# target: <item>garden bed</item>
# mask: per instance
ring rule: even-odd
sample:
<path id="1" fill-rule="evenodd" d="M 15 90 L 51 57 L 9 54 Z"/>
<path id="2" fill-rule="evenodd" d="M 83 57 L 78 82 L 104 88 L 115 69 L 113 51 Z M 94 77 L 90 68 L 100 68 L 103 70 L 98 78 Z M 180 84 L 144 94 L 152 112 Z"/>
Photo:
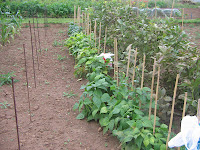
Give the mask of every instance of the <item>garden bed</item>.
<path id="1" fill-rule="evenodd" d="M 83 93 L 80 89 L 81 85 L 86 83 L 86 80 L 79 80 L 73 76 L 74 70 L 74 59 L 58 44 L 67 38 L 67 26 L 59 24 L 55 25 L 51 24 L 47 31 L 47 37 L 45 40 L 44 28 L 40 28 L 41 42 L 42 51 L 40 57 L 40 72 L 36 68 L 37 86 L 35 90 L 32 72 L 31 47 L 29 28 L 22 28 L 21 35 L 0 50 L 0 58 L 1 62 L 0 67 L 1 68 L 0 73 L 6 73 L 15 71 L 16 78 L 20 81 L 15 84 L 16 92 L 16 98 L 18 117 L 20 141 L 22 150 L 37 150 L 41 149 L 74 150 L 86 149 L 89 150 L 116 149 L 119 145 L 118 140 L 115 138 L 107 134 L 103 136 L 101 131 L 98 131 L 99 125 L 95 122 L 88 122 L 75 119 L 78 113 L 73 111 L 72 110 L 72 106 L 79 100 L 79 96 Z M 0 148 L 6 150 L 17 150 L 17 143 L 15 122 L 11 86 L 5 85 L 0 88 L 0 102 L 7 102 L 10 106 L 5 109 L 0 108 L 0 124 L 1 128 L 0 135 Z M 30 123 L 28 109 L 28 105 L 24 67 L 23 49 L 21 44 L 25 44 L 27 53 L 28 70 L 28 74 L 30 89 L 30 97 L 33 123 Z M 59 60 L 59 56 L 63 56 L 64 60 Z"/>

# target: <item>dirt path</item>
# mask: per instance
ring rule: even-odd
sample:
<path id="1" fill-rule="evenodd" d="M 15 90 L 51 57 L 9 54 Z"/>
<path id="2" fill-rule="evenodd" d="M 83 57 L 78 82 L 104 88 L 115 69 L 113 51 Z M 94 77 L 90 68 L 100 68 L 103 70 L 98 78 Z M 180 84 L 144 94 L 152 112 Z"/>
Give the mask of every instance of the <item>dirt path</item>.
<path id="1" fill-rule="evenodd" d="M 43 28 L 39 28 L 41 37 L 42 52 L 40 56 L 40 71 L 38 71 L 36 62 L 37 89 L 34 88 L 33 71 L 32 67 L 31 50 L 29 28 L 22 28 L 21 35 L 22 36 L 18 37 L 7 46 L 0 50 L 0 73 L 6 73 L 15 71 L 16 78 L 20 81 L 15 84 L 17 109 L 19 124 L 19 131 L 22 150 L 103 150 L 109 149 L 107 150 L 116 149 L 119 145 L 118 140 L 114 137 L 106 135 L 102 135 L 102 132 L 98 132 L 99 125 L 94 122 L 88 122 L 84 120 L 76 120 L 77 112 L 72 111 L 73 104 L 78 101 L 79 97 L 82 93 L 80 89 L 81 85 L 86 83 L 88 81 L 77 81 L 73 74 L 74 70 L 74 62 L 72 57 L 60 46 L 55 46 L 57 40 L 57 44 L 67 38 L 66 25 L 50 25 L 47 35 L 48 38 L 45 40 L 44 32 Z M 11 106 L 5 109 L 0 108 L 0 150 L 17 150 L 17 143 L 15 122 L 11 87 L 6 85 L 0 87 L 0 88 L 0 102 L 7 102 Z M 22 44 L 25 44 L 27 52 L 28 70 L 28 74 L 30 89 L 30 97 L 33 123 L 30 123 L 28 112 L 28 107 L 26 85 L 23 54 Z M 62 61 L 58 60 L 60 56 L 67 57 Z M 67 92 L 65 96 L 63 96 L 63 92 Z"/>

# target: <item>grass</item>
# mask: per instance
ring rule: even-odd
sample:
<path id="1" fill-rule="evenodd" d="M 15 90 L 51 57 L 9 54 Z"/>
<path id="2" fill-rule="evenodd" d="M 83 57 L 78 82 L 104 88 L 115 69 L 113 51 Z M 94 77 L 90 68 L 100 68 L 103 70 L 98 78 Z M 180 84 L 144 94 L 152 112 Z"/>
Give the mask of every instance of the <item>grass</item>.
<path id="1" fill-rule="evenodd" d="M 74 21 L 73 18 L 48 18 L 48 23 L 54 24 L 63 23 L 69 23 Z M 22 24 L 23 22 L 23 24 L 27 23 L 25 24 L 29 23 L 29 19 L 31 23 L 33 23 L 33 19 L 31 18 L 23 18 Z M 40 24 L 44 24 L 44 18 L 38 18 L 38 23 Z"/>
<path id="2" fill-rule="evenodd" d="M 183 22 L 184 23 L 200 23 L 200 19 L 199 18 L 197 19 L 185 19 Z M 178 24 L 179 23 L 183 23 L 182 22 L 182 19 L 177 19 Z"/>

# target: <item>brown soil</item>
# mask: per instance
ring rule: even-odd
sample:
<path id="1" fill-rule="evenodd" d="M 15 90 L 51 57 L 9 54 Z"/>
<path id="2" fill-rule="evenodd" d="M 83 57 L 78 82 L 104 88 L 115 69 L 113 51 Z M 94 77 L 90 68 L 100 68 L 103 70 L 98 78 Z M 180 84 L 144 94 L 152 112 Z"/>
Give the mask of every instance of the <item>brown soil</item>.
<path id="1" fill-rule="evenodd" d="M 19 80 L 15 85 L 15 90 L 17 109 L 21 150 L 105 150 L 115 149 L 116 150 L 119 145 L 118 140 L 110 135 L 103 135 L 102 131 L 98 132 L 99 124 L 95 122 L 88 122 L 85 120 L 77 120 L 76 117 L 78 113 L 72 110 L 73 105 L 78 102 L 79 98 L 83 91 L 80 90 L 81 85 L 86 83 L 88 81 L 84 80 L 80 81 L 74 77 L 73 73 L 74 71 L 74 60 L 66 51 L 62 46 L 54 46 L 52 45 L 55 40 L 61 42 L 68 37 L 66 31 L 68 26 L 64 25 L 50 25 L 47 31 L 47 37 L 45 40 L 44 29 L 39 27 L 41 38 L 40 36 L 42 51 L 39 55 L 40 72 L 37 67 L 36 55 L 35 59 L 36 76 L 37 88 L 34 87 L 34 86 L 31 51 L 31 46 L 29 28 L 22 28 L 20 36 L 16 37 L 16 39 L 0 50 L 0 58 L 1 62 L 0 67 L 0 73 L 6 73 L 14 71 L 16 76 L 15 78 Z M 17 143 L 15 117 L 14 116 L 14 106 L 12 96 L 12 90 L 10 85 L 5 85 L 0 88 L 0 102 L 6 102 L 11 105 L 5 109 L 0 108 L 0 150 L 14 150 L 18 149 Z M 28 75 L 30 90 L 30 98 L 32 118 L 32 122 L 30 122 L 29 116 L 26 83 L 24 61 L 22 44 L 25 44 L 27 56 Z M 69 93 L 72 92 L 78 96 L 71 97 L 63 96 L 63 92 Z M 62 61 L 58 60 L 58 55 L 67 57 Z"/>
<path id="2" fill-rule="evenodd" d="M 200 8 L 184 8 L 185 19 L 195 19 L 200 18 Z"/>

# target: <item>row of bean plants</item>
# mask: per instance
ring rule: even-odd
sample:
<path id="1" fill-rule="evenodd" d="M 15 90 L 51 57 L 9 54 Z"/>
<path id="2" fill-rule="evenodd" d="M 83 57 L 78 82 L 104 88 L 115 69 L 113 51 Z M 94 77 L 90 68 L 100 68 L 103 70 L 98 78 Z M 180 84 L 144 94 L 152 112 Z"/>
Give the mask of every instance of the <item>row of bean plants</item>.
<path id="1" fill-rule="evenodd" d="M 107 73 L 113 68 L 108 65 L 109 59 L 105 61 L 102 57 L 98 57 L 96 48 L 94 48 L 94 40 L 90 40 L 90 36 L 85 35 L 81 32 L 81 28 L 73 24 L 71 24 L 69 28 L 70 37 L 66 40 L 65 44 L 69 49 L 70 54 L 74 56 L 76 64 L 74 69 L 76 69 L 75 74 L 82 75 L 84 74 L 88 80 L 88 83 L 81 88 L 85 90 L 84 91 L 78 103 L 75 104 L 73 108 L 74 110 L 78 109 L 80 113 L 77 117 L 77 119 L 82 119 L 87 118 L 88 121 L 94 120 L 99 122 L 103 129 L 103 133 L 110 132 L 120 140 L 122 149 L 130 150 L 134 149 L 153 150 L 166 150 L 166 140 L 168 132 L 168 127 L 166 124 L 162 124 L 159 117 L 156 117 L 156 124 L 155 133 L 153 133 L 154 116 L 152 114 L 149 120 L 148 115 L 150 96 L 151 91 L 148 87 L 140 88 L 136 87 L 132 87 L 128 82 L 126 77 L 124 73 L 120 73 L 119 78 L 119 86 L 117 86 L 117 82 Z M 139 104 L 140 100 L 142 103 L 141 108 L 139 108 Z"/>
<path id="2" fill-rule="evenodd" d="M 189 41 L 189 37 L 181 28 L 176 22 L 173 18 L 167 18 L 163 19 L 157 18 L 148 18 L 146 13 L 139 14 L 131 7 L 127 5 L 125 6 L 115 2 L 108 2 L 97 5 L 84 12 L 89 13 L 94 27 L 94 21 L 96 18 L 97 24 L 97 34 L 99 31 L 99 27 L 100 21 L 102 26 L 102 38 L 104 38 L 105 33 L 105 29 L 107 26 L 107 45 L 111 47 L 113 46 L 113 42 L 115 37 L 118 39 L 119 49 L 119 58 L 121 61 L 121 68 L 124 68 L 124 72 L 126 70 L 127 62 L 125 59 L 128 55 L 128 50 L 126 49 L 131 43 L 134 50 L 137 47 L 139 52 L 137 64 L 138 70 L 141 70 L 142 65 L 143 55 L 146 54 L 145 80 L 146 86 L 149 86 L 150 81 L 152 72 L 153 57 L 157 59 L 157 63 L 161 65 L 161 81 L 160 85 L 162 90 L 161 91 L 160 101 L 165 105 L 163 108 L 168 110 L 168 106 L 171 102 L 173 93 L 173 88 L 176 76 L 176 74 L 180 73 L 180 78 L 178 96 L 178 101 L 176 101 L 176 108 L 182 109 L 183 100 L 184 96 L 182 94 L 187 91 L 188 93 L 188 110 L 191 114 L 195 114 L 197 109 L 197 101 L 200 97 L 200 71 L 199 69 L 200 61 L 197 47 Z M 133 52 L 130 59 L 132 60 L 134 59 Z M 130 65 L 131 69 L 133 65 L 133 61 L 131 61 Z M 132 76 L 132 70 L 130 70 L 130 76 Z M 139 81 L 142 78 L 138 78 Z M 163 112 L 167 113 L 167 110 Z"/>
<path id="3" fill-rule="evenodd" d="M 2 12 L 1 10 L 0 15 L 0 42 L 1 42 L 0 44 L 4 46 L 8 41 L 8 43 L 10 42 L 10 38 L 14 39 L 15 34 L 19 34 L 21 27 L 22 18 L 19 12 L 18 12 L 15 14 L 14 15 L 8 12 Z"/>

